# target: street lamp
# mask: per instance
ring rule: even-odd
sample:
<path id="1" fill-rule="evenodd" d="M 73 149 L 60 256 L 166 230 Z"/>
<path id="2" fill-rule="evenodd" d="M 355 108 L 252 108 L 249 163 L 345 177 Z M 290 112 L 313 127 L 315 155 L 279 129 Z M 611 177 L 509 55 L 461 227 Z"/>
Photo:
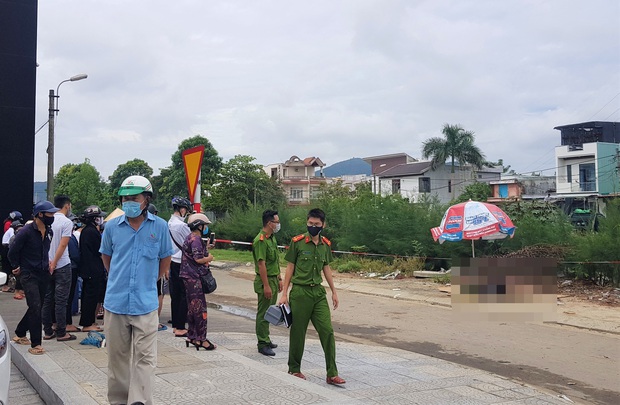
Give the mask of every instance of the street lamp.
<path id="1" fill-rule="evenodd" d="M 53 88 L 49 90 L 49 103 L 48 142 L 48 146 L 47 151 L 48 155 L 47 168 L 47 201 L 53 201 L 54 183 L 54 119 L 58 112 L 58 108 L 59 88 L 63 83 L 71 81 L 71 82 L 85 79 L 89 76 L 86 74 L 78 74 L 66 80 L 61 81 L 57 87 L 55 95 Z"/>

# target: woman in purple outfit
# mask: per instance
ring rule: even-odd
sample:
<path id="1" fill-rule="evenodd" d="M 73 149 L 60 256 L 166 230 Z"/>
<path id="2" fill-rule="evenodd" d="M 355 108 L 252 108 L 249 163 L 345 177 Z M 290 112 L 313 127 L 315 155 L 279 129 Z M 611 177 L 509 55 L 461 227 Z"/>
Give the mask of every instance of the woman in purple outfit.
<path id="1" fill-rule="evenodd" d="M 182 251 L 182 258 L 180 270 L 180 277 L 185 285 L 188 311 L 187 317 L 188 327 L 186 347 L 192 344 L 198 349 L 213 350 L 217 347 L 207 339 L 207 305 L 205 295 L 202 290 L 200 275 L 208 271 L 208 264 L 213 260 L 213 256 L 208 252 L 207 245 L 201 238 L 210 234 L 208 226 L 211 222 L 206 215 L 199 213 L 189 215 L 188 224 L 191 232 L 184 241 Z"/>

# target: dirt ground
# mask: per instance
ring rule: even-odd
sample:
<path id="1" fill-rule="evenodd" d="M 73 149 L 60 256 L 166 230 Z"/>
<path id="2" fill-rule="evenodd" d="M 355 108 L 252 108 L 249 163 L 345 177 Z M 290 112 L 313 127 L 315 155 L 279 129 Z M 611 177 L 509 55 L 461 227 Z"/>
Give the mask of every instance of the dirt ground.
<path id="1" fill-rule="evenodd" d="M 590 281 L 558 278 L 557 323 L 602 332 L 610 332 L 620 335 L 620 289 L 609 286 L 599 286 Z M 364 273 L 334 273 L 334 277 L 337 282 L 368 286 L 369 289 L 378 286 L 393 291 L 396 299 L 400 293 L 408 292 L 419 298 L 426 299 L 432 304 L 443 304 L 450 307 L 450 284 L 440 284 L 429 278 L 416 278 L 399 276 L 395 279 L 383 280 L 377 277 L 369 277 Z"/>

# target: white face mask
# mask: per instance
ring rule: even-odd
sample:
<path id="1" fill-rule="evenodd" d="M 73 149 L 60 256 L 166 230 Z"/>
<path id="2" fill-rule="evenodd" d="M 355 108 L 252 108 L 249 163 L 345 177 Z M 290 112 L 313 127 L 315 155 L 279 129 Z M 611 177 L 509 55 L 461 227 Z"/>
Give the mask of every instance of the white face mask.
<path id="1" fill-rule="evenodd" d="M 279 232 L 281 228 L 281 224 L 279 223 L 277 223 L 275 229 L 274 228 L 274 233 L 275 233 Z"/>
<path id="2" fill-rule="evenodd" d="M 100 225 L 104 222 L 103 217 L 96 217 L 94 223 L 95 221 L 95 224 L 99 226 Z"/>

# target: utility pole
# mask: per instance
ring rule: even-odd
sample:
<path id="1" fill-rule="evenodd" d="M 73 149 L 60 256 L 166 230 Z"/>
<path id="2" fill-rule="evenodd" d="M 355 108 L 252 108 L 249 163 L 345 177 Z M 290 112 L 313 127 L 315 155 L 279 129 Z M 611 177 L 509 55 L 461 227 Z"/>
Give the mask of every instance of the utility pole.
<path id="1" fill-rule="evenodd" d="M 70 82 L 82 80 L 87 78 L 88 74 L 80 74 L 72 76 L 68 79 L 61 81 L 58 85 L 55 94 L 53 89 L 49 89 L 49 106 L 48 110 L 49 114 L 48 129 L 48 145 L 47 152 L 48 156 L 47 173 L 47 200 L 53 203 L 54 193 L 54 123 L 55 125 L 54 118 L 58 111 L 58 105 L 59 89 L 62 84 L 66 82 Z"/>
<path id="2" fill-rule="evenodd" d="M 48 156 L 47 165 L 47 201 L 53 201 L 54 183 L 54 127 L 55 123 L 54 121 L 57 110 L 55 107 L 56 96 L 53 89 L 49 89 L 49 106 L 48 110 L 49 114 L 48 119 L 49 119 L 48 126 L 48 143 L 47 152 Z"/>

